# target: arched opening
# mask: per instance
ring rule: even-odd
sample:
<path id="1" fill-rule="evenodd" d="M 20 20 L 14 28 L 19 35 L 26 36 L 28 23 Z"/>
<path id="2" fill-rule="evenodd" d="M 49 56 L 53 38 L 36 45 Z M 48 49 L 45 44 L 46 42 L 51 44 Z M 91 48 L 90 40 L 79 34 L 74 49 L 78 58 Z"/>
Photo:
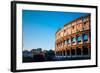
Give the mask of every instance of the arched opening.
<path id="1" fill-rule="evenodd" d="M 75 49 L 71 49 L 71 55 L 75 55 Z"/>
<path id="2" fill-rule="evenodd" d="M 87 46 L 83 46 L 83 55 L 88 55 L 88 50 Z"/>
<path id="3" fill-rule="evenodd" d="M 65 51 L 63 51 L 63 55 L 65 56 Z"/>
<path id="4" fill-rule="evenodd" d="M 60 51 L 60 56 L 62 56 L 62 51 Z"/>
<path id="5" fill-rule="evenodd" d="M 76 49 L 76 53 L 77 55 L 81 55 L 81 49 L 77 47 Z"/>
<path id="6" fill-rule="evenodd" d="M 77 36 L 77 43 L 80 43 L 82 41 L 82 37 L 81 36 Z"/>
<path id="7" fill-rule="evenodd" d="M 67 56 L 71 55 L 70 54 L 70 50 L 67 50 Z"/>
<path id="8" fill-rule="evenodd" d="M 58 53 L 58 56 L 60 56 L 60 50 Z"/>
<path id="9" fill-rule="evenodd" d="M 83 34 L 83 38 L 84 42 L 88 41 L 88 35 L 87 34 Z"/>
<path id="10" fill-rule="evenodd" d="M 59 57 L 59 50 L 57 54 L 58 54 Z"/>

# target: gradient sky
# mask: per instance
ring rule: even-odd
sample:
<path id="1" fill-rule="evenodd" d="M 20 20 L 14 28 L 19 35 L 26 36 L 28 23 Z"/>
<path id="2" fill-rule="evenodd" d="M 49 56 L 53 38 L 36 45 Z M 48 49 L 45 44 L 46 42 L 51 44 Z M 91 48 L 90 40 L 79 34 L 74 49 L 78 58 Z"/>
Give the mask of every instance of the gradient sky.
<path id="1" fill-rule="evenodd" d="M 64 24 L 69 23 L 67 22 L 73 21 L 73 20 L 82 16 L 87 15 L 87 13 L 83 13 L 67 12 L 61 12 L 47 11 L 43 11 L 27 10 L 23 10 L 22 13 L 22 25 L 23 29 L 22 27 L 23 37 L 23 50 L 30 50 L 34 48 L 34 49 L 39 48 L 45 49 L 47 50 L 51 49 L 55 49 L 55 35 L 56 31 L 60 28 L 63 28 Z"/>

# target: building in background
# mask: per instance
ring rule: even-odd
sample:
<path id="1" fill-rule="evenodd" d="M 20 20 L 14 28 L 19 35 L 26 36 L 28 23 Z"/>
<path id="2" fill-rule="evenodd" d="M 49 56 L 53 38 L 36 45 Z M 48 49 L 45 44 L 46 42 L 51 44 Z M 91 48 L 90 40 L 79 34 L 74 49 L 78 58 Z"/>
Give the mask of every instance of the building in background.
<path id="1" fill-rule="evenodd" d="M 38 49 L 33 49 L 29 51 L 28 50 L 24 50 L 23 53 L 23 57 L 33 57 L 33 56 L 38 54 L 42 54 L 42 48 L 36 48 Z"/>
<path id="2" fill-rule="evenodd" d="M 23 53 L 23 57 L 31 57 L 32 59 L 33 55 L 32 51 L 24 50 Z"/>
<path id="3" fill-rule="evenodd" d="M 56 37 L 55 48 L 55 53 L 57 57 L 67 57 L 71 58 L 75 57 L 73 58 L 78 57 L 87 58 L 91 58 L 91 24 L 90 26 L 91 22 L 90 24 L 91 19 L 90 18 L 90 13 L 89 15 L 82 17 L 79 18 L 73 21 L 68 23 L 69 24 L 65 24 L 63 28 L 59 29 L 56 33 Z"/>
<path id="4" fill-rule="evenodd" d="M 33 54 L 38 54 L 42 52 L 42 48 L 36 48 L 38 49 L 33 49 L 31 50 Z"/>

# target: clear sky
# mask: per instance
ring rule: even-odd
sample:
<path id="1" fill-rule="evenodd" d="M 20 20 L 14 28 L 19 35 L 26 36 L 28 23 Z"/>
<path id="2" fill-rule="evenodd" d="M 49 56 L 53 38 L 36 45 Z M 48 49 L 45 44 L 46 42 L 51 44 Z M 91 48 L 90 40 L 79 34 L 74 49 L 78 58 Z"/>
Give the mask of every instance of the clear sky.
<path id="1" fill-rule="evenodd" d="M 64 24 L 68 23 L 69 22 L 74 20 L 75 19 L 88 14 L 89 13 L 83 13 L 67 12 L 61 12 L 47 11 L 43 11 L 27 10 L 23 10 L 22 15 L 22 25 L 23 29 L 22 27 L 23 37 L 23 50 L 30 50 L 34 48 L 34 49 L 39 48 L 45 49 L 47 50 L 51 49 L 55 49 L 55 35 L 56 31 L 60 28 L 63 28 Z"/>

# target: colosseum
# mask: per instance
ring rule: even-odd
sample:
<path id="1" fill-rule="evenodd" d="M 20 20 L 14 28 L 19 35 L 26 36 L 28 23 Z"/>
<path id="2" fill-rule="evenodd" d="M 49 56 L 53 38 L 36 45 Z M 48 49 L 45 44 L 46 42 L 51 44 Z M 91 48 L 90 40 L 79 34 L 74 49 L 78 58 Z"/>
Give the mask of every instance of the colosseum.
<path id="1" fill-rule="evenodd" d="M 78 57 L 85 58 L 89 58 L 90 60 L 91 56 L 91 28 L 89 27 L 91 27 L 90 23 L 91 25 L 90 21 L 91 21 L 90 17 L 91 17 L 89 13 L 88 15 L 80 17 L 64 25 L 63 28 L 62 28 L 58 30 L 57 31 L 55 35 L 56 35 L 55 50 L 56 57 L 60 57 L 75 58 L 80 58 Z"/>

